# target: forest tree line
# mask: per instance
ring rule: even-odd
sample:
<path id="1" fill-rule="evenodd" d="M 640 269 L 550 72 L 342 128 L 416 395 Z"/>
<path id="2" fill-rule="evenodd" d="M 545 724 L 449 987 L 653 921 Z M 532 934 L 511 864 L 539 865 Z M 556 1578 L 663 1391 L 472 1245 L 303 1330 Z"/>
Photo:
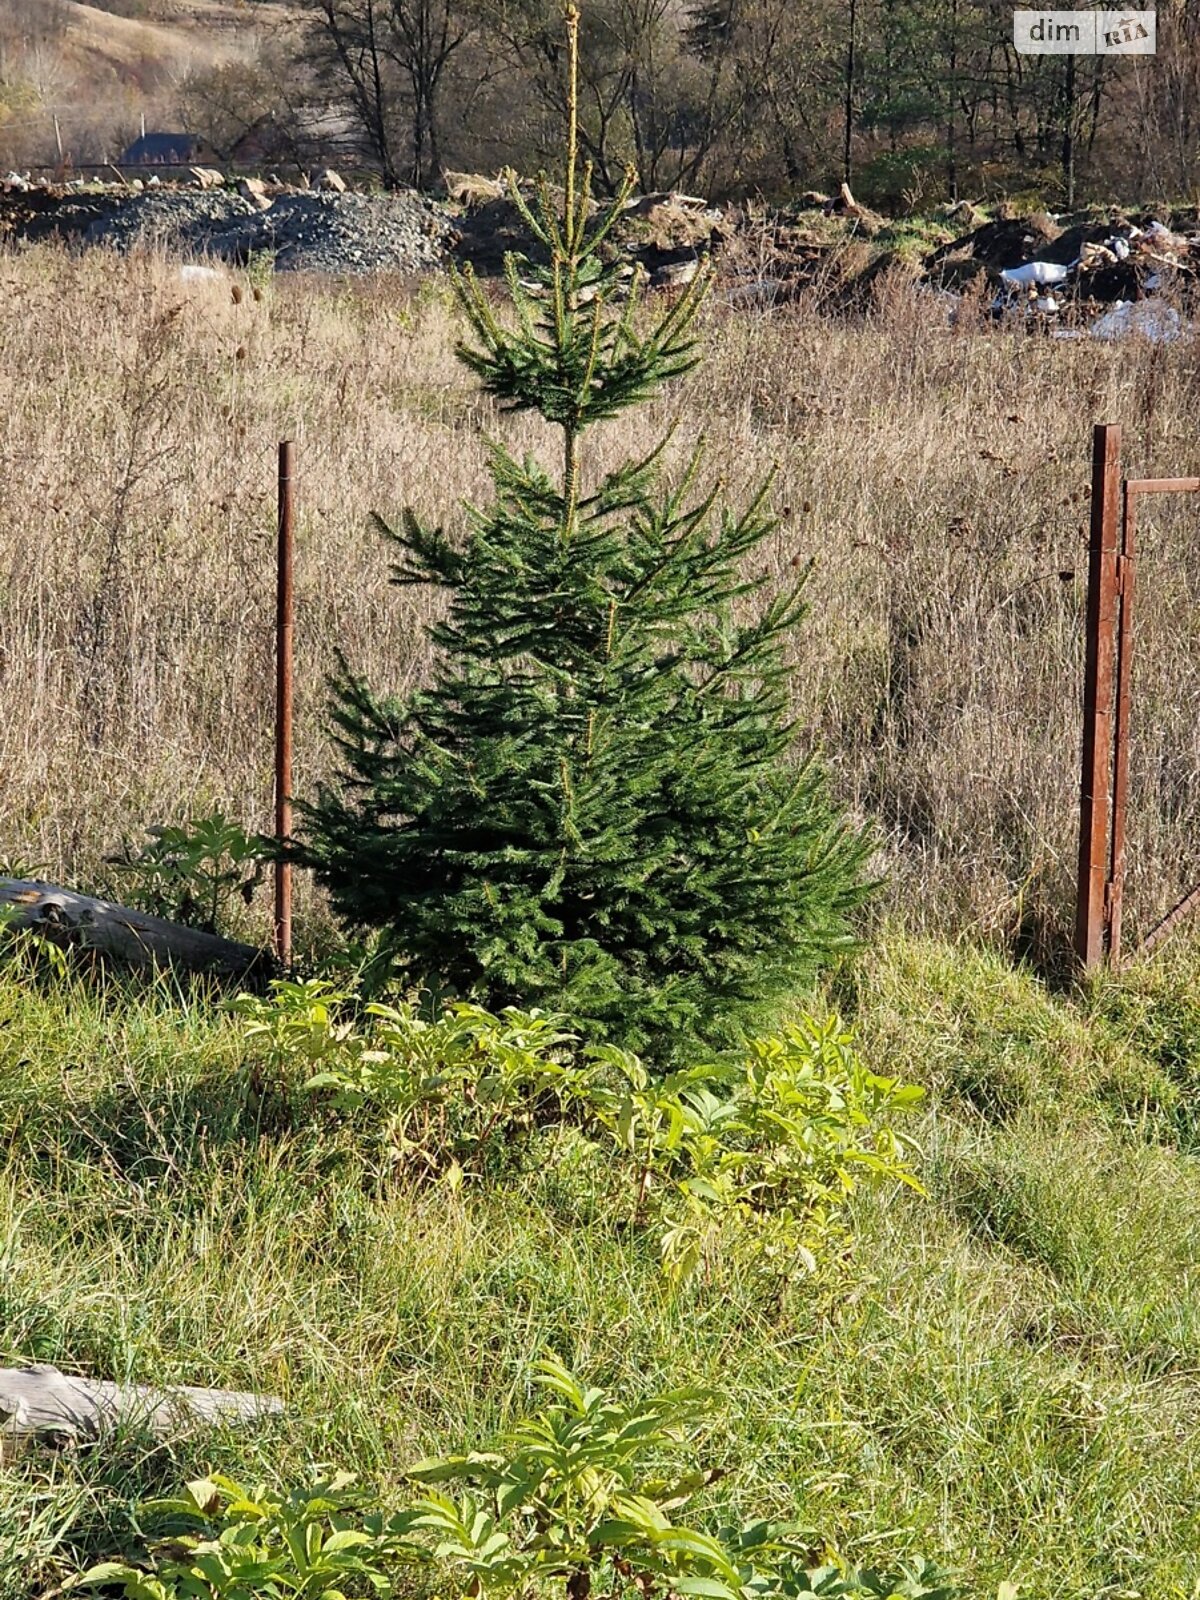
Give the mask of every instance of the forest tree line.
<path id="1" fill-rule="evenodd" d="M 920 210 L 943 201 L 1018 193 L 1064 207 L 1092 200 L 1190 200 L 1200 182 L 1200 2 L 1158 0 L 1156 56 L 1022 56 L 1012 46 L 1012 0 L 585 0 L 582 33 L 583 140 L 600 191 L 612 193 L 630 164 L 645 190 L 678 188 L 721 199 L 758 194 L 774 202 L 848 180 L 857 198 L 892 210 Z M 562 123 L 565 87 L 560 0 L 293 0 L 282 24 L 277 0 L 243 0 L 255 48 L 240 59 L 188 73 L 171 87 L 176 119 L 223 151 L 266 118 L 282 137 L 317 106 L 337 107 L 366 161 L 386 184 L 437 190 L 448 170 L 490 174 L 508 165 L 532 171 L 550 158 Z M 7 0 L 14 16 L 51 19 L 56 0 Z M 126 11 L 148 0 L 100 0 Z M 6 57 L 0 37 L 0 96 Z"/>
<path id="2" fill-rule="evenodd" d="M 612 191 L 631 162 L 644 189 L 684 188 L 720 197 L 758 192 L 774 199 L 847 180 L 862 199 L 909 209 L 966 195 L 1033 190 L 1069 205 L 1088 197 L 1187 196 L 1196 185 L 1200 126 L 1200 6 L 1185 0 L 1159 0 L 1156 57 L 1027 56 L 1012 48 L 1012 0 L 589 0 L 583 18 L 584 139 L 601 189 Z M 547 156 L 562 120 L 564 79 L 557 0 L 307 0 L 306 48 L 315 71 L 354 105 L 372 155 L 388 181 L 434 187 L 445 167 L 485 172 L 508 163 L 530 169 Z"/>

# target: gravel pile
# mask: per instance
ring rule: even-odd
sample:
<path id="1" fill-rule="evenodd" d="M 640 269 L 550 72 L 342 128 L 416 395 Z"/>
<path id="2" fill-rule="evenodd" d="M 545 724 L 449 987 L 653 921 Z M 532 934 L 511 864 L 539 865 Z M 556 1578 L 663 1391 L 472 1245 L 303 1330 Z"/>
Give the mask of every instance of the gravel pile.
<path id="1" fill-rule="evenodd" d="M 227 190 L 167 189 L 131 195 L 107 215 L 96 219 L 86 231 L 84 243 L 108 245 L 124 252 L 140 246 L 152 246 L 188 254 L 204 254 L 213 249 L 213 240 L 225 229 L 256 213 L 251 202 Z"/>
<path id="2" fill-rule="evenodd" d="M 256 251 L 273 251 L 277 270 L 335 273 L 364 273 L 380 270 L 421 271 L 443 266 L 454 233 L 448 217 L 433 203 L 417 195 L 309 194 L 288 194 L 276 199 L 269 209 L 233 224 L 213 240 L 213 249 L 225 259 L 243 261 Z"/>
<path id="3" fill-rule="evenodd" d="M 125 252 L 139 245 L 154 245 L 188 254 L 212 256 L 242 265 L 256 252 L 271 252 L 277 270 L 331 273 L 368 273 L 379 270 L 424 271 L 443 266 L 455 234 L 450 220 L 437 205 L 416 194 L 368 196 L 352 193 L 287 193 L 278 196 L 267 210 L 258 210 L 251 201 L 228 191 L 173 190 L 132 196 L 110 215 L 96 220 L 87 231 L 86 243 L 109 245 Z"/>

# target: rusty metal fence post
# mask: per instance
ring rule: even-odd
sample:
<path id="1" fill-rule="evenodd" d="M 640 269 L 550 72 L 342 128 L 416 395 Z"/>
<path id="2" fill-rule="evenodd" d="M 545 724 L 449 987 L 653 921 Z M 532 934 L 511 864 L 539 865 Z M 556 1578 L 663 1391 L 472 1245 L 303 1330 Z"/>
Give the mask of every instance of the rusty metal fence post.
<path id="1" fill-rule="evenodd" d="M 292 824 L 293 629 L 294 443 L 284 440 L 278 447 L 278 531 L 276 661 L 275 834 L 282 847 L 290 836 Z M 290 967 L 292 943 L 292 867 L 282 856 L 275 866 L 275 952 L 282 969 Z"/>
<path id="2" fill-rule="evenodd" d="M 1103 962 L 1106 952 L 1106 893 L 1110 866 L 1109 843 L 1109 806 L 1112 766 L 1112 716 L 1114 677 L 1114 632 L 1117 598 L 1117 533 L 1120 490 L 1120 426 L 1104 424 L 1094 427 L 1085 658 L 1078 884 L 1075 932 L 1075 952 L 1084 970 L 1093 970 Z"/>
<path id="3" fill-rule="evenodd" d="M 1115 695 L 1113 725 L 1113 756 L 1111 842 L 1106 910 L 1108 926 L 1108 957 L 1113 965 L 1119 962 L 1121 951 L 1126 825 L 1129 772 L 1129 738 L 1131 713 L 1132 625 L 1135 529 L 1137 496 L 1127 480 L 1123 487 L 1120 543 L 1117 555 L 1116 585 L 1118 614 L 1115 633 Z"/>
<path id="4" fill-rule="evenodd" d="M 1121 959 L 1128 799 L 1137 501 L 1142 495 L 1200 493 L 1200 478 L 1122 478 L 1120 468 L 1121 430 L 1112 424 L 1094 428 L 1091 525 L 1087 603 L 1079 859 L 1074 951 L 1086 972 L 1108 962 L 1116 968 Z M 1183 918 L 1200 905 L 1200 885 L 1180 900 L 1143 939 L 1139 949 L 1145 954 L 1157 946 Z"/>

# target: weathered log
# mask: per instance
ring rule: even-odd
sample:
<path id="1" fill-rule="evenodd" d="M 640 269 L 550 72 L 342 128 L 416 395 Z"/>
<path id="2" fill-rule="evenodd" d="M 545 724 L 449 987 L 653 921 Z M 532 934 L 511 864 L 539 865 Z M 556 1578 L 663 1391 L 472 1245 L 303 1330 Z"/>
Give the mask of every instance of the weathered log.
<path id="1" fill-rule="evenodd" d="M 0 878 L 0 907 L 13 907 L 12 926 L 37 930 L 59 943 L 79 945 L 136 965 L 175 965 L 189 970 L 227 975 L 245 974 L 252 966 L 266 964 L 265 953 L 252 947 L 65 888 L 36 881 Z"/>
<path id="2" fill-rule="evenodd" d="M 121 1427 L 142 1427 L 159 1439 L 174 1438 L 198 1425 L 239 1424 L 281 1412 L 284 1406 L 279 1398 L 251 1393 L 179 1386 L 159 1389 L 70 1376 L 49 1365 L 39 1364 L 20 1369 L 0 1368 L 0 1439 L 26 1440 L 36 1438 L 75 1441 L 95 1440 Z"/>

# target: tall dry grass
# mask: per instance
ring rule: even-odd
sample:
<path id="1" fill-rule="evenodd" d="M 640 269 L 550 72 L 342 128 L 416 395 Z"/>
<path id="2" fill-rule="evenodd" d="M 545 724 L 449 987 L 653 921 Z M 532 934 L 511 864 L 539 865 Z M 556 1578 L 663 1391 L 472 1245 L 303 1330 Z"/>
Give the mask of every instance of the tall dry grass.
<path id="1" fill-rule="evenodd" d="M 248 285 L 185 285 L 169 262 L 38 251 L 0 257 L 0 583 L 0 855 L 86 882 L 106 853 L 146 826 L 220 805 L 252 826 L 266 826 L 270 809 L 274 446 L 287 435 L 299 441 L 297 790 L 308 793 L 329 762 L 322 726 L 323 679 L 337 648 L 378 683 L 402 689 L 424 671 L 423 600 L 388 586 L 388 552 L 368 520 L 410 502 L 422 516 L 456 522 L 461 499 L 486 496 L 485 435 L 540 452 L 547 444 L 534 420 L 497 417 L 453 359 L 456 317 L 443 285 L 277 281 L 256 301 Z M 1132 471 L 1200 474 L 1194 347 L 1060 342 L 946 326 L 942 306 L 886 281 L 866 317 L 841 321 L 810 305 L 757 312 L 712 305 L 705 322 L 707 358 L 694 377 L 596 439 L 590 468 L 597 473 L 679 423 L 667 457 L 676 466 L 700 433 L 735 499 L 777 461 L 780 525 L 764 556 L 777 573 L 814 558 L 810 620 L 796 641 L 798 713 L 807 739 L 822 743 L 840 796 L 879 829 L 888 905 L 912 923 L 1022 940 L 1067 925 L 1073 881 L 1090 424 L 1122 421 Z M 1198 501 L 1146 502 L 1139 593 L 1128 915 L 1135 935 L 1200 875 L 1200 746 L 1196 527 Z"/>

